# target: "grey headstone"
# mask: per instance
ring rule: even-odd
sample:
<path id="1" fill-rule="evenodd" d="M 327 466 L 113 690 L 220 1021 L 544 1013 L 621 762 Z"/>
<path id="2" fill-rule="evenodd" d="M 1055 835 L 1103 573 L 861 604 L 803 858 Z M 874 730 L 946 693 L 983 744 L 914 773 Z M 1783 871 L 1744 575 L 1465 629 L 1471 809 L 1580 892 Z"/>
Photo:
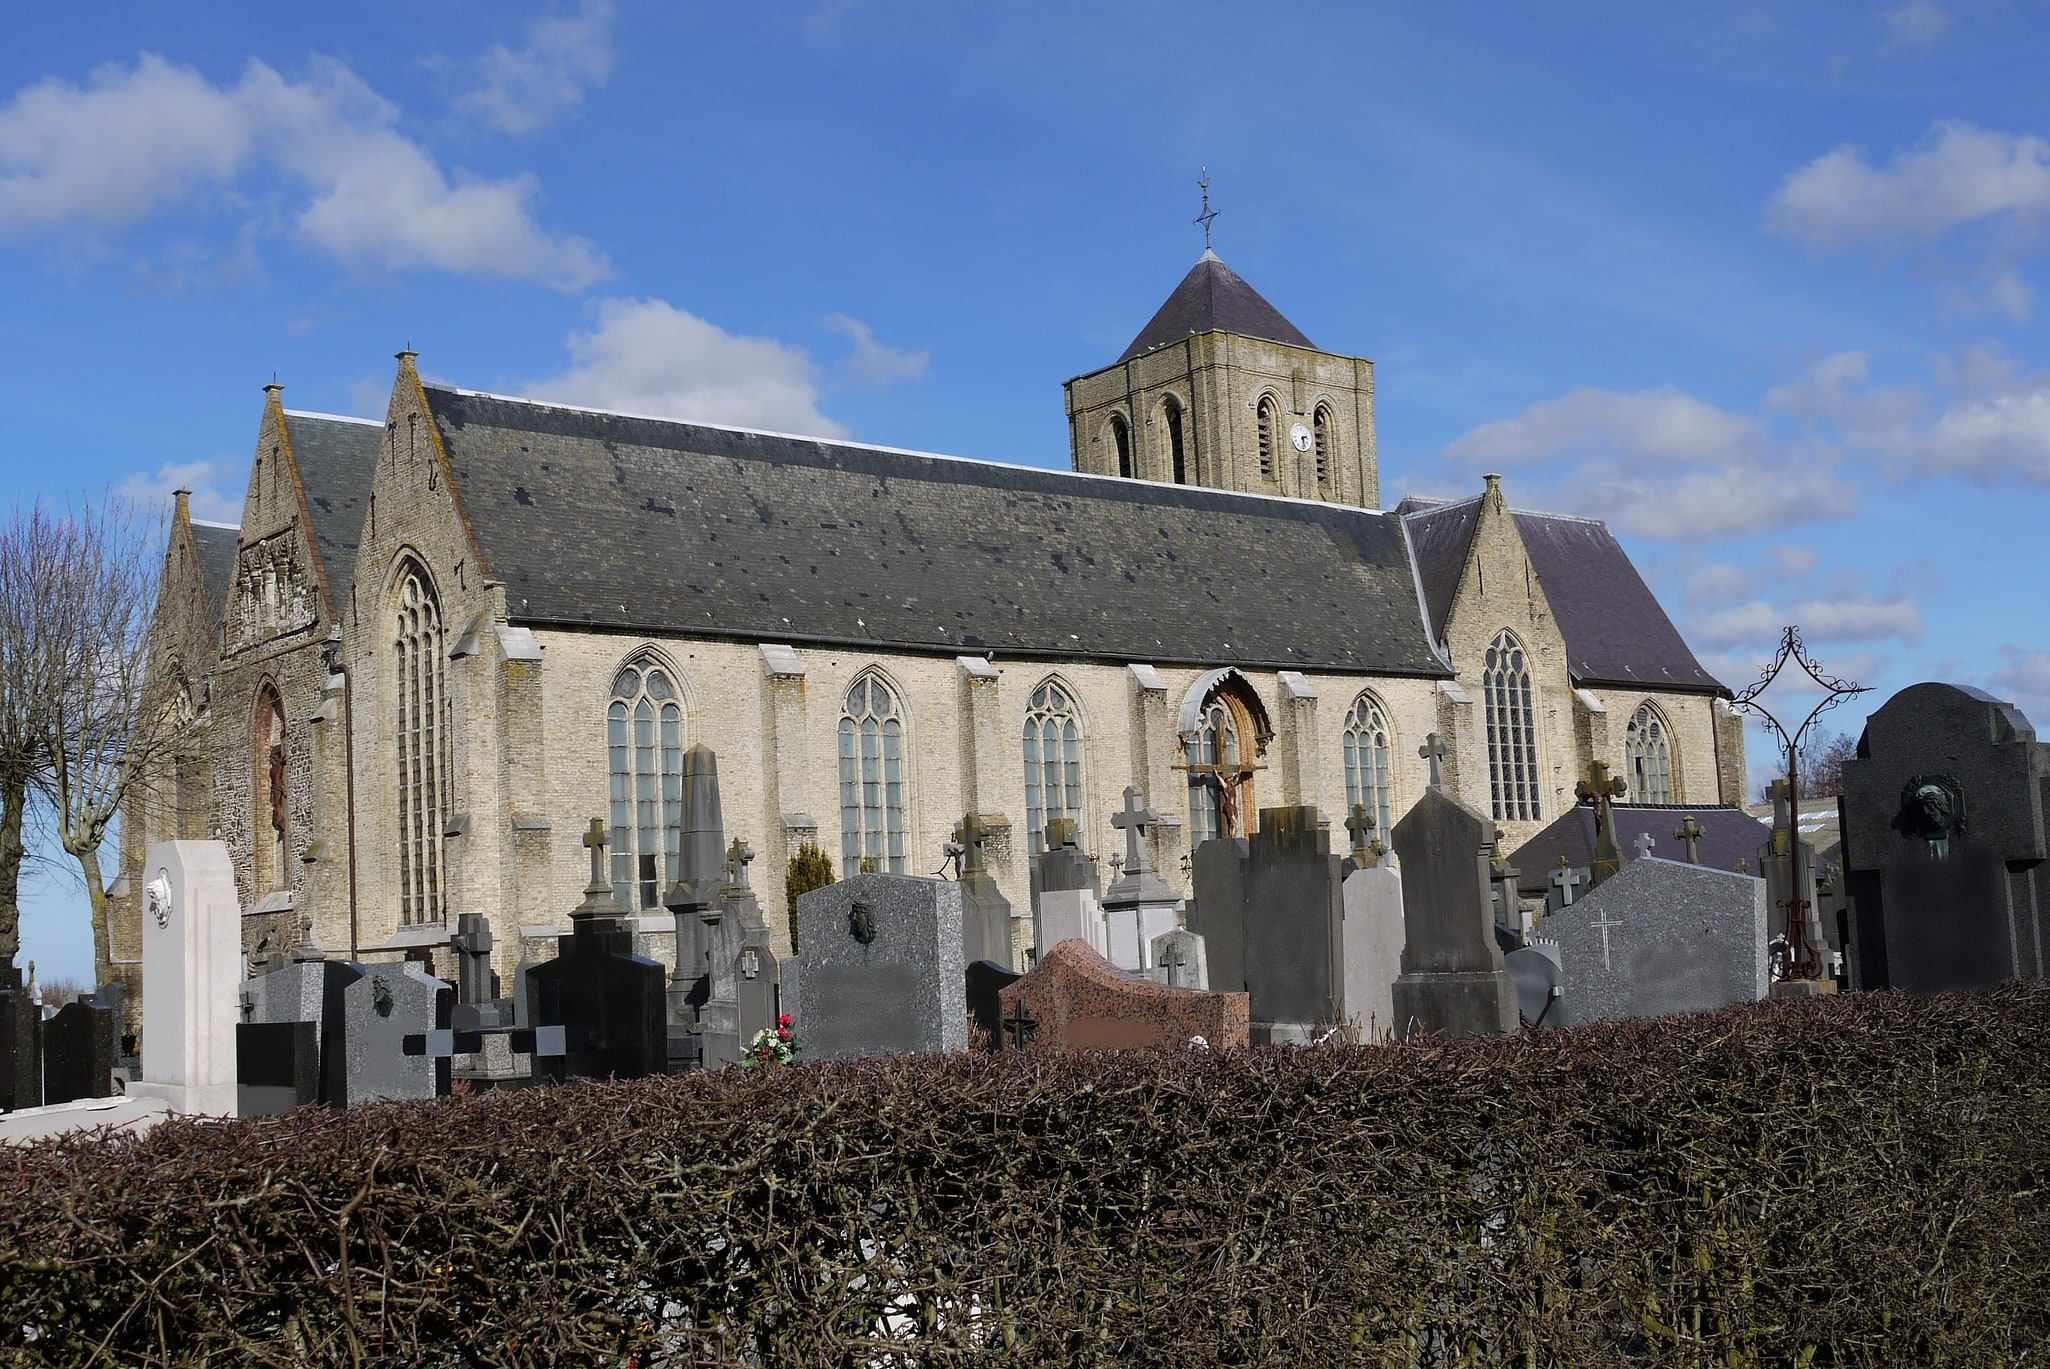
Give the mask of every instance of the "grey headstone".
<path id="1" fill-rule="evenodd" d="M 1393 1005 L 1393 984 L 1400 974 L 1405 932 L 1401 876 L 1394 869 L 1379 865 L 1352 870 L 1343 884 L 1343 946 L 1346 1020 L 1376 1040 L 1397 1030 Z"/>
<path id="2" fill-rule="evenodd" d="M 758 1032 L 774 1028 L 781 1009 L 779 1005 L 779 965 L 773 951 L 764 937 L 760 942 L 743 945 L 736 954 L 732 976 L 736 989 L 739 1046 L 743 1051 Z"/>
<path id="3" fill-rule="evenodd" d="M 1545 938 L 1557 944 L 1567 993 L 1547 1024 L 1569 1025 L 1601 1018 L 1643 1017 L 1715 1009 L 1768 996 L 1765 883 L 1757 877 L 1655 858 L 1630 861 L 1619 873 L 1544 923 Z"/>
<path id="4" fill-rule="evenodd" d="M 1401 869 L 1405 935 L 1400 974 L 1391 993 L 1398 1035 L 1427 1031 L 1455 1036 L 1513 1032 L 1518 1026 L 1516 994 L 1494 935 L 1493 899 L 1488 853 L 1495 849 L 1495 823 L 1440 786 L 1432 786 L 1394 828 L 1394 843 Z"/>
<path id="5" fill-rule="evenodd" d="M 1206 947 L 1202 935 L 1177 927 L 1152 938 L 1150 950 L 1151 975 L 1159 982 L 1172 987 L 1207 991 L 1209 987 Z"/>
<path id="6" fill-rule="evenodd" d="M 1047 824 L 1045 850 L 1031 860 L 1029 893 L 1034 907 L 1038 906 L 1040 897 L 1044 892 L 1086 889 L 1100 896 L 1100 887 L 1097 862 L 1080 848 L 1078 826 L 1073 819 L 1057 819 Z"/>
<path id="7" fill-rule="evenodd" d="M 1187 928 L 1204 937 L 1212 991 L 1245 991 L 1247 979 L 1247 871 L 1249 843 L 1245 838 L 1217 838 L 1201 843 L 1193 852 L 1191 878 L 1194 895 L 1186 909 Z"/>
<path id="8" fill-rule="evenodd" d="M 1257 1044 L 1302 1037 L 1345 1015 L 1341 944 L 1343 916 L 1341 860 L 1330 851 L 1330 837 L 1313 805 L 1261 809 L 1259 829 L 1246 841 L 1243 868 L 1235 877 L 1219 869 L 1221 855 L 1205 862 L 1198 850 L 1195 912 L 1189 926 L 1207 939 L 1213 990 L 1248 992 L 1251 1039 Z M 1227 980 L 1228 959 L 1236 959 L 1241 978 Z"/>
<path id="9" fill-rule="evenodd" d="M 246 982 L 241 990 L 245 1021 L 252 1024 L 279 1024 L 304 1021 L 313 1024 L 317 1072 L 317 1100 L 336 1106 L 345 1106 L 347 1065 L 345 989 L 363 975 L 364 967 L 360 964 L 325 960 L 312 956 L 274 962 L 275 968 Z"/>
<path id="10" fill-rule="evenodd" d="M 345 1026 L 345 1101 L 348 1106 L 384 1099 L 419 1099 L 446 1095 L 450 1086 L 450 1060 L 405 1054 L 404 1037 L 448 1029 L 455 996 L 454 987 L 434 977 L 418 962 L 372 964 L 342 991 Z"/>
<path id="11" fill-rule="evenodd" d="M 891 875 L 856 875 L 800 897 L 798 915 L 804 962 L 796 1015 L 808 1059 L 842 1059 L 899 1053 L 957 1051 L 968 1047 L 960 887 L 952 882 Z"/>
<path id="12" fill-rule="evenodd" d="M 1845 762 L 1840 814 L 1845 891 L 1852 902 L 1852 957 L 1861 987 L 1938 991 L 2050 976 L 2050 878 L 2043 873 L 2050 851 L 2050 754 L 2020 710 L 1976 689 L 1926 682 L 1901 691 L 1869 717 L 1855 759 Z"/>
<path id="13" fill-rule="evenodd" d="M 1564 990 L 1563 970 L 1558 946 L 1548 939 L 1533 940 L 1505 953 L 1505 967 L 1516 987 L 1520 1017 L 1525 1027 L 1562 1025 L 1565 1017 L 1562 1005 Z"/>

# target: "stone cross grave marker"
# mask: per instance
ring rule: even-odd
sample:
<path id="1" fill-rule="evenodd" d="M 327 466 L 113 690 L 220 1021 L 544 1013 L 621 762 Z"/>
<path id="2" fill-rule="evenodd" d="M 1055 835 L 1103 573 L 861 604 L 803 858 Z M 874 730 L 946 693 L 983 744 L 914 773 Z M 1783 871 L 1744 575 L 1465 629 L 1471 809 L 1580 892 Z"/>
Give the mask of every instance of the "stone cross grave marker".
<path id="1" fill-rule="evenodd" d="M 1359 869 L 1374 865 L 1374 857 L 1369 848 L 1369 843 L 1373 838 L 1376 822 L 1365 803 L 1352 804 L 1345 826 L 1352 839 L 1351 855 Z"/>
<path id="2" fill-rule="evenodd" d="M 1430 787 L 1438 788 L 1443 786 L 1442 760 L 1450 753 L 1436 732 L 1427 733 L 1425 744 L 1418 750 L 1419 757 L 1427 760 L 1429 765 L 1429 774 L 1428 783 Z"/>
<path id="3" fill-rule="evenodd" d="M 1692 812 L 1684 815 L 1681 825 L 1673 834 L 1674 838 L 1683 842 L 1686 853 L 1686 862 L 1699 865 L 1698 848 L 1699 839 L 1705 834 Z"/>
<path id="4" fill-rule="evenodd" d="M 1590 868 L 1591 886 L 1597 886 L 1618 872 L 1624 860 L 1614 832 L 1613 801 L 1623 796 L 1627 787 L 1621 777 L 1610 777 L 1605 761 L 1596 760 L 1590 763 L 1587 778 L 1576 783 L 1575 792 L 1580 802 L 1592 805 L 1596 816 L 1596 836 L 1594 856 Z"/>
<path id="5" fill-rule="evenodd" d="M 1636 854 L 1636 858 L 1641 860 L 1650 857 L 1652 851 L 1657 844 L 1654 838 L 1648 833 L 1641 833 L 1633 843 Z"/>
<path id="6" fill-rule="evenodd" d="M 1559 859 L 1559 867 L 1552 872 L 1548 881 L 1554 895 L 1553 905 L 1548 912 L 1573 905 L 1577 888 L 1585 881 L 1585 876 L 1570 866 L 1568 857 L 1562 854 Z"/>

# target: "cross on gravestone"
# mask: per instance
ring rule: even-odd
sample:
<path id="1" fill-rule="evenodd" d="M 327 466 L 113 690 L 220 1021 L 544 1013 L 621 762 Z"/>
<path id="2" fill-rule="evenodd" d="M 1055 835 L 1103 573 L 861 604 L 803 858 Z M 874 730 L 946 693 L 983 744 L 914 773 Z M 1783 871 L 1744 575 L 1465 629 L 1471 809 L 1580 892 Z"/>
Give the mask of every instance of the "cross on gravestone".
<path id="1" fill-rule="evenodd" d="M 1633 846 L 1637 853 L 1637 859 L 1644 859 L 1649 857 L 1652 850 L 1656 845 L 1655 839 L 1651 837 L 1649 833 L 1640 833 L 1639 837 L 1633 842 Z"/>
<path id="2" fill-rule="evenodd" d="M 741 951 L 736 963 L 741 979 L 752 981 L 759 977 L 761 969 L 760 957 L 756 947 L 744 946 Z"/>
<path id="3" fill-rule="evenodd" d="M 1619 919 L 1615 919 L 1610 910 L 1604 909 L 1601 917 L 1588 925 L 1599 931 L 1602 941 L 1603 966 L 1605 972 L 1611 970 L 1610 951 L 1610 930 L 1624 925 Z"/>
<path id="4" fill-rule="evenodd" d="M 740 838 L 736 836 L 729 845 L 727 853 L 727 868 L 729 872 L 729 884 L 737 889 L 746 890 L 750 889 L 748 867 L 756 855 L 752 848 Z"/>
<path id="5" fill-rule="evenodd" d="M 1449 752 L 1436 732 L 1427 734 L 1425 743 L 1419 750 L 1418 755 L 1429 762 L 1429 787 L 1441 788 L 1444 782 L 1441 763 Z"/>
<path id="6" fill-rule="evenodd" d="M 571 917 L 620 916 L 624 911 L 617 902 L 605 873 L 605 856 L 608 840 L 603 820 L 594 816 L 580 841 L 590 852 L 591 869 L 590 882 L 585 889 L 583 902 L 571 910 Z"/>
<path id="7" fill-rule="evenodd" d="M 1108 859 L 1112 870 L 1112 885 L 1116 884 L 1120 878 L 1125 861 L 1123 856 L 1113 855 Z"/>
<path id="8" fill-rule="evenodd" d="M 1355 803 L 1351 807 L 1345 826 L 1353 841 L 1353 854 L 1370 866 L 1373 862 L 1373 856 L 1369 845 L 1376 826 L 1375 820 L 1365 803 Z"/>
<path id="9" fill-rule="evenodd" d="M 1111 818 L 1112 826 L 1124 830 L 1126 838 L 1126 854 L 1122 868 L 1132 876 L 1147 872 L 1149 868 L 1144 856 L 1143 839 L 1148 829 L 1160 822 L 1160 815 L 1154 810 L 1144 807 L 1144 796 L 1137 787 L 1127 786 L 1124 791 L 1124 809 Z"/>
<path id="10" fill-rule="evenodd" d="M 984 844 L 992 834 L 988 826 L 979 814 L 970 812 L 954 827 L 954 842 L 961 847 L 960 874 L 964 877 L 981 873 L 985 870 L 983 851 Z"/>
<path id="11" fill-rule="evenodd" d="M 1177 941 L 1171 940 L 1157 961 L 1157 967 L 1164 971 L 1166 982 L 1172 985 L 1180 985 L 1182 981 L 1182 973 L 1190 963 L 1185 951 Z"/>
<path id="12" fill-rule="evenodd" d="M 1578 887 L 1584 881 L 1580 873 L 1569 866 L 1567 856 L 1561 855 L 1559 868 L 1552 872 L 1549 878 L 1550 885 L 1558 891 L 1560 907 L 1571 907 Z"/>
<path id="13" fill-rule="evenodd" d="M 1014 1002 L 1013 1013 L 1002 1021 L 1004 1032 L 1010 1039 L 1010 1049 L 1021 1049 L 1031 1043 L 1039 1023 L 1028 1015 L 1028 1006 L 1021 997 Z"/>
<path id="14" fill-rule="evenodd" d="M 1705 833 L 1696 820 L 1694 815 L 1690 813 L 1685 815 L 1679 828 L 1674 831 L 1673 836 L 1684 843 L 1687 862 L 1691 864 L 1698 864 L 1698 841 Z"/>

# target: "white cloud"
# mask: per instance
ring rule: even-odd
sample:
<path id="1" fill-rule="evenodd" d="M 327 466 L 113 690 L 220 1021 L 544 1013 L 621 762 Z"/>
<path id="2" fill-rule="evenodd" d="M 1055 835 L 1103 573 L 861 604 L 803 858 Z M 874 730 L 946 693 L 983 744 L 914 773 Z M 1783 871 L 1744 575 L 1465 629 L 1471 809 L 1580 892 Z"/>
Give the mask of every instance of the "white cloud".
<path id="1" fill-rule="evenodd" d="M 133 69 L 102 67 L 81 87 L 52 79 L 23 91 L 0 112 L 0 233 L 46 232 L 75 224 L 111 228 L 137 222 L 173 202 L 211 189 L 219 194 L 267 169 L 311 195 L 289 215 L 300 239 L 354 267 L 389 270 L 424 268 L 529 279 L 567 290 L 580 289 L 611 274 L 601 254 L 584 239 L 549 235 L 532 217 L 538 187 L 529 175 L 492 180 L 446 175 L 426 150 L 397 130 L 398 110 L 338 62 L 315 60 L 308 79 L 294 82 L 254 60 L 233 87 L 216 87 L 194 72 L 145 53 Z"/>
<path id="2" fill-rule="evenodd" d="M 239 495 L 231 497 L 219 488 L 215 481 L 229 473 L 214 462 L 202 460 L 188 463 L 165 463 L 153 474 L 138 472 L 129 475 L 116 489 L 121 497 L 141 507 L 154 511 L 169 511 L 174 491 L 181 489 L 191 490 L 190 510 L 193 517 L 202 521 L 240 525 L 244 499 Z"/>
<path id="3" fill-rule="evenodd" d="M 1988 677 L 1988 691 L 2022 708 L 2039 730 L 2039 740 L 2050 727 L 2050 650 L 2026 649 L 2003 644 L 1998 650 L 2007 662 Z"/>
<path id="4" fill-rule="evenodd" d="M 1767 224 L 1772 230 L 1819 247 L 1837 249 L 1860 243 L 1936 237 L 1965 224 L 2000 217 L 2028 221 L 2050 208 L 2050 143 L 2039 137 L 1982 129 L 1963 121 L 1941 121 L 1918 146 L 1899 152 L 1885 168 L 1872 166 L 1861 148 L 1841 146 L 1789 175 L 1768 205 Z"/>
<path id="5" fill-rule="evenodd" d="M 1881 16 L 1887 28 L 1889 47 L 1899 49 L 1929 46 L 1946 37 L 1952 25 L 1952 17 L 1946 8 L 1932 0 L 1908 0 L 1882 12 Z"/>
<path id="6" fill-rule="evenodd" d="M 849 383 L 882 389 L 900 381 L 924 380 L 930 359 L 930 349 L 911 352 L 897 350 L 877 342 L 870 327 L 857 319 L 837 314 L 822 319 L 821 323 L 830 330 L 844 334 L 854 342 L 854 350 L 842 365 L 842 373 Z"/>
<path id="7" fill-rule="evenodd" d="M 660 299 L 610 299 L 599 302 L 596 327 L 570 336 L 567 344 L 573 364 L 566 372 L 527 386 L 527 394 L 540 399 L 637 414 L 830 437 L 846 437 L 847 428 L 818 411 L 817 369 L 805 350 L 773 339 L 735 336 Z"/>
<path id="8" fill-rule="evenodd" d="M 1836 452 L 1822 444 L 1796 452 L 1774 451 L 1757 419 L 1718 408 L 1668 385 L 1651 391 L 1619 392 L 1584 386 L 1559 399 L 1539 402 L 1515 417 L 1484 424 L 1454 440 L 1441 455 L 1463 467 L 1510 468 L 1547 463 L 1554 470 L 1533 472 L 1529 479 L 1546 507 L 1602 518 L 1625 532 L 1653 539 L 1698 537 L 1805 522 L 1845 514 L 1856 504 L 1852 490 L 1836 476 Z"/>
<path id="9" fill-rule="evenodd" d="M 1725 648 L 1775 641 L 1787 624 L 1799 625 L 1805 642 L 1817 643 L 1895 639 L 1911 645 L 1920 642 L 1924 628 L 1915 600 L 1904 595 L 1886 598 L 1841 595 L 1776 606 L 1757 599 L 1722 610 L 1699 615 L 1692 619 L 1692 637 L 1712 646 Z"/>
<path id="10" fill-rule="evenodd" d="M 475 63 L 476 87 L 457 97 L 457 108 L 482 124 L 514 135 L 532 132 L 579 105 L 587 88 L 604 84 L 610 74 L 613 56 L 611 30 L 613 6 L 605 0 L 585 0 L 575 14 L 544 17 L 529 26 L 524 44 L 516 50 L 496 44 Z"/>

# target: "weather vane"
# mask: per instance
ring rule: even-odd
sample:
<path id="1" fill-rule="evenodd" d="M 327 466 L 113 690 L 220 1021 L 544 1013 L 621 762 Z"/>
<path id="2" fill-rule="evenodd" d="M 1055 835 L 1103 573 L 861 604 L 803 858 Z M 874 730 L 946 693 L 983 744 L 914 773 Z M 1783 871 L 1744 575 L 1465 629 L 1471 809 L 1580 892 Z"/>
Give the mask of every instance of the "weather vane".
<path id="1" fill-rule="evenodd" d="M 1211 225 L 1217 214 L 1209 205 L 1208 192 L 1212 182 L 1205 164 L 1198 182 L 1202 195 L 1202 213 L 1192 221 L 1204 229 L 1206 251 L 1211 250 Z"/>

